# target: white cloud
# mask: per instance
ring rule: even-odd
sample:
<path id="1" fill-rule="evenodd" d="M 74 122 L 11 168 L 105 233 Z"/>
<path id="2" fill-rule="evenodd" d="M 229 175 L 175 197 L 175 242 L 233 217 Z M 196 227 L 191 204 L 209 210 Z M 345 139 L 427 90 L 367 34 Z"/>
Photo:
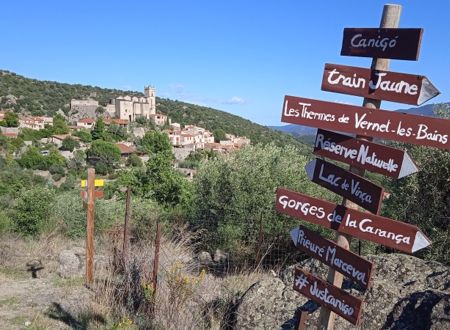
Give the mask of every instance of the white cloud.
<path id="1" fill-rule="evenodd" d="M 228 100 L 222 102 L 222 103 L 227 104 L 242 104 L 246 103 L 246 100 L 241 97 L 235 96 L 232 97 Z"/>

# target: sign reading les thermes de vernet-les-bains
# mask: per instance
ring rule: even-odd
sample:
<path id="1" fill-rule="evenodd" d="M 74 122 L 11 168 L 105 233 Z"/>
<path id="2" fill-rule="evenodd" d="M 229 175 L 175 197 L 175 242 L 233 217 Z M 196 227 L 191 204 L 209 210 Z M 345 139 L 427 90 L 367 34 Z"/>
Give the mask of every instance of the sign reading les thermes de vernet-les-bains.
<path id="1" fill-rule="evenodd" d="M 335 165 L 319 159 L 314 159 L 305 166 L 306 172 L 311 181 L 316 183 L 323 187 L 324 187 L 335 193 L 340 195 L 366 209 L 373 213 L 378 214 L 380 209 L 384 191 L 382 187 L 376 185 L 364 178 L 350 172 Z"/>
<path id="2" fill-rule="evenodd" d="M 318 199 L 282 188 L 278 188 L 276 196 L 276 210 L 280 213 L 288 215 L 346 234 L 362 239 L 367 240 L 392 248 L 409 253 L 413 253 L 430 245 L 431 241 L 422 233 L 418 227 L 399 221 L 394 220 L 376 215 L 347 208 L 346 207 Z"/>
<path id="3" fill-rule="evenodd" d="M 440 91 L 424 76 L 369 69 L 356 67 L 331 64 L 325 64 L 322 82 L 322 90 L 359 96 L 373 99 L 397 102 L 414 105 L 419 105 L 438 95 Z"/>
<path id="4" fill-rule="evenodd" d="M 294 290 L 295 290 L 323 306 L 331 310 L 339 315 L 353 324 L 357 325 L 360 319 L 362 308 L 362 301 L 343 290 L 326 282 L 299 268 L 296 268 L 294 278 Z"/>
<path id="5" fill-rule="evenodd" d="M 441 148 L 450 150 L 450 120 L 414 115 L 405 114 L 393 111 L 377 110 L 373 110 L 362 107 L 344 104 L 291 96 L 285 96 L 281 121 L 289 123 L 315 127 L 319 127 L 323 129 L 345 132 L 367 136 Z"/>
<path id="6" fill-rule="evenodd" d="M 341 51 L 341 55 L 395 59 L 414 60 L 418 59 L 423 29 L 413 28 L 345 28 L 343 34 L 343 39 Z"/>
<path id="7" fill-rule="evenodd" d="M 415 173 L 418 169 L 411 158 L 406 151 L 367 141 L 358 139 L 345 135 L 320 129 L 318 129 L 314 145 L 314 154 L 323 156 L 346 163 L 347 164 L 363 168 L 369 171 L 382 174 L 394 178 L 400 178 Z"/>
<path id="8" fill-rule="evenodd" d="M 358 283 L 362 288 L 367 289 L 371 284 L 371 276 L 373 268 L 373 264 L 364 258 L 341 247 L 335 243 L 316 234 L 312 231 L 302 226 L 300 226 L 291 231 L 291 237 L 296 247 L 310 256 L 315 258 L 332 268 Z"/>

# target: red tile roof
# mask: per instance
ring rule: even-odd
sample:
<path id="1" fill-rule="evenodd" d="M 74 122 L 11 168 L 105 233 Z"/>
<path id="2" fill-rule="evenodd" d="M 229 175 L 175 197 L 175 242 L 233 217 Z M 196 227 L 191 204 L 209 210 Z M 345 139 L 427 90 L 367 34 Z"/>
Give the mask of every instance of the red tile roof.
<path id="1" fill-rule="evenodd" d="M 126 145 L 122 143 L 117 143 L 116 145 L 120 150 L 121 154 L 129 154 L 137 152 L 135 147 L 131 147 Z"/>

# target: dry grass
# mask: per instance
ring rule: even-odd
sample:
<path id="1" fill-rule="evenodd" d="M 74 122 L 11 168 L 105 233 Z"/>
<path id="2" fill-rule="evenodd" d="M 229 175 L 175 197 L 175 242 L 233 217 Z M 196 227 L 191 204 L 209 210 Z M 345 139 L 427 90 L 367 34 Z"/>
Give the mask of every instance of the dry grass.
<path id="1" fill-rule="evenodd" d="M 226 323 L 231 322 L 229 314 L 239 297 L 254 283 L 269 275 L 262 273 L 254 272 L 217 277 L 205 270 L 200 268 L 194 254 L 192 242 L 194 238 L 193 234 L 186 231 L 176 240 L 170 240 L 163 236 L 161 239 L 160 262 L 157 291 L 153 292 L 151 278 L 154 254 L 154 247 L 152 242 L 142 242 L 132 246 L 127 265 L 117 272 L 110 272 L 106 280 L 97 284 L 96 291 L 100 293 L 97 298 L 98 304 L 109 307 L 117 320 L 130 320 L 140 328 L 163 329 L 216 329 L 227 328 Z"/>

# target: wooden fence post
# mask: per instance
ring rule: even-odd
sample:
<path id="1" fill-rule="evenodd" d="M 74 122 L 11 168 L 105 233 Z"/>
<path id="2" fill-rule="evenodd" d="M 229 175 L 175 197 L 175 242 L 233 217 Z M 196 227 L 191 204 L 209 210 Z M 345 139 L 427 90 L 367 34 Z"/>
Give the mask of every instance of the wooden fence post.
<path id="1" fill-rule="evenodd" d="M 402 6 L 401 5 L 387 4 L 384 7 L 380 24 L 380 28 L 397 28 L 399 24 Z M 320 320 L 319 329 L 323 329 L 330 330 L 334 328 L 335 318 L 336 314 L 325 308 L 322 306 L 320 313 L 319 322 Z M 341 273 L 337 272 L 330 268 L 327 279 L 329 283 L 331 283 L 335 286 L 341 288 L 343 280 L 343 276 Z M 389 59 L 373 58 L 371 68 L 371 69 L 388 71 L 390 61 Z M 350 249 L 351 238 L 349 235 L 339 234 L 338 232 L 336 241 L 338 245 L 346 249 Z M 363 102 L 363 106 L 372 109 L 379 109 L 381 104 L 381 100 L 376 100 L 368 98 L 364 98 Z M 350 166 L 350 172 L 354 173 L 361 176 L 364 176 L 365 170 L 355 166 Z M 347 208 L 357 209 L 359 207 L 354 203 L 349 201 L 344 198 L 342 202 Z M 373 139 L 362 136 L 356 136 L 359 138 L 363 138 L 369 140 Z"/>
<path id="2" fill-rule="evenodd" d="M 93 284 L 94 278 L 94 269 L 93 265 L 94 261 L 94 222 L 94 208 L 95 198 L 94 194 L 95 186 L 95 168 L 88 168 L 87 189 L 87 216 L 86 239 L 86 285 L 89 286 Z"/>

